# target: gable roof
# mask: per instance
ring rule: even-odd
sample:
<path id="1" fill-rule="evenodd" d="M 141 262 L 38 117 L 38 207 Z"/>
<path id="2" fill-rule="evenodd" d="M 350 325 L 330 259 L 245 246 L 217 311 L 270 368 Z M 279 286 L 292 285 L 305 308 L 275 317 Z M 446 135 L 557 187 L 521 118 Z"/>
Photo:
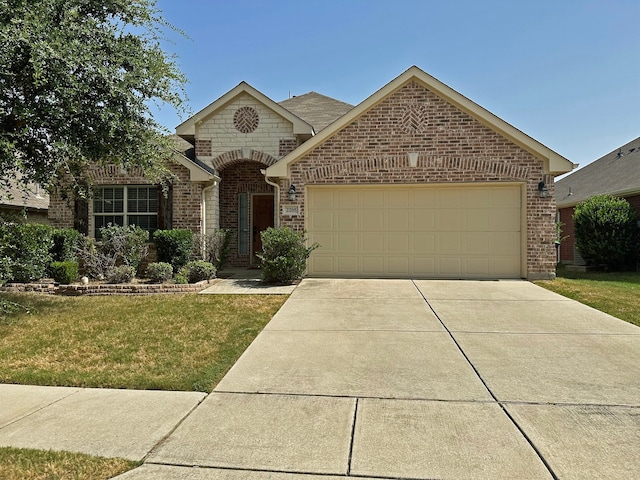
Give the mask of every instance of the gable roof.
<path id="1" fill-rule="evenodd" d="M 556 182 L 555 187 L 556 202 L 559 209 L 572 206 L 594 195 L 603 194 L 610 194 L 620 196 L 626 196 L 634 194 L 640 194 L 640 137 L 639 137 L 592 162 L 580 169 Z"/>
<path id="2" fill-rule="evenodd" d="M 194 143 L 195 135 L 196 125 L 228 104 L 241 94 L 246 93 L 293 124 L 293 133 L 312 135 L 314 130 L 311 125 L 306 122 L 243 81 L 231 90 L 185 121 L 176 127 L 176 134 L 191 143 Z"/>
<path id="3" fill-rule="evenodd" d="M 301 158 L 306 154 L 357 119 L 372 108 L 411 81 L 415 81 L 493 130 L 502 135 L 543 161 L 545 173 L 556 175 L 571 171 L 575 167 L 572 162 L 540 143 L 433 77 L 414 65 L 352 109 L 336 121 L 266 170 L 268 177 L 289 177 L 288 166 Z"/>
<path id="4" fill-rule="evenodd" d="M 319 132 L 352 109 L 353 105 L 320 94 L 313 91 L 302 95 L 296 96 L 277 103 L 314 127 L 314 132 Z"/>

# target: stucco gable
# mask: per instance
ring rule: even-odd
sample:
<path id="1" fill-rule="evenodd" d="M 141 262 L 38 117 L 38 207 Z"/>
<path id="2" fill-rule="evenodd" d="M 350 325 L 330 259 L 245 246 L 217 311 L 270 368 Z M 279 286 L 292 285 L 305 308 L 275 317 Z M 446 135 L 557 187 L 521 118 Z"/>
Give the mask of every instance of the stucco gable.
<path id="1" fill-rule="evenodd" d="M 267 177 L 289 178 L 290 166 L 346 128 L 407 85 L 413 82 L 422 86 L 447 103 L 452 105 L 469 116 L 528 152 L 543 162 L 544 166 L 544 173 L 554 175 L 565 173 L 575 167 L 570 161 L 535 140 L 423 71 L 417 67 L 413 66 L 365 100 L 328 127 L 275 164 L 267 169 Z M 417 129 L 421 114 L 421 107 L 417 104 L 414 108 L 408 107 L 406 117 L 403 121 L 407 123 L 406 127 L 410 129 L 415 124 Z"/>
<path id="2" fill-rule="evenodd" d="M 207 119 L 242 95 L 248 95 L 258 102 L 290 122 L 293 126 L 293 133 L 297 135 L 313 135 L 313 127 L 260 92 L 243 81 L 234 88 L 188 119 L 176 128 L 177 135 L 193 144 L 195 140 L 196 128 L 198 124 L 207 120 Z"/>

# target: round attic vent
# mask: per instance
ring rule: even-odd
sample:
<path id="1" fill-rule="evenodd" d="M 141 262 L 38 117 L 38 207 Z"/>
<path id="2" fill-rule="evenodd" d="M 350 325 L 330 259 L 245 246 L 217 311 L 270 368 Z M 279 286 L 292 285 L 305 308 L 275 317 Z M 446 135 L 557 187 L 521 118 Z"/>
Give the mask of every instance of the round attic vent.
<path id="1" fill-rule="evenodd" d="M 259 123 L 259 117 L 258 113 L 254 108 L 247 106 L 241 107 L 234 113 L 233 122 L 235 127 L 239 132 L 247 134 L 255 131 Z"/>

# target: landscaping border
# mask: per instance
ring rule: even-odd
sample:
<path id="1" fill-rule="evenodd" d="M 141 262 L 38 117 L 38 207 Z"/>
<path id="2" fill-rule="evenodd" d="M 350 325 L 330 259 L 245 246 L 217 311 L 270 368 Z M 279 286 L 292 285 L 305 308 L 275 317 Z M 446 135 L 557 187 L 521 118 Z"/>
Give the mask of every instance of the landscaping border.
<path id="1" fill-rule="evenodd" d="M 205 280 L 192 284 L 116 284 L 60 285 L 53 283 L 8 283 L 0 287 L 0 292 L 15 293 L 23 293 L 28 292 L 70 296 L 77 296 L 86 295 L 90 296 L 103 295 L 140 295 L 197 293 L 205 288 L 216 280 Z"/>

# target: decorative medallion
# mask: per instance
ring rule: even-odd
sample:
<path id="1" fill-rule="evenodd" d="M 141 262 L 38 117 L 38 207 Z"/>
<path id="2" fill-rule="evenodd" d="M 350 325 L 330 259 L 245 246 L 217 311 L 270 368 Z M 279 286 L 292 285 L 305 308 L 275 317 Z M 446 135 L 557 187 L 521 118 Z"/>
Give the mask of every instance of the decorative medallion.
<path id="1" fill-rule="evenodd" d="M 424 130 L 426 126 L 425 123 L 427 116 L 427 111 L 424 105 L 413 104 L 406 107 L 405 112 L 402 117 L 401 124 L 401 128 L 407 133 L 413 134 Z"/>
<path id="2" fill-rule="evenodd" d="M 233 118 L 233 122 L 235 127 L 239 132 L 247 134 L 255 131 L 259 123 L 259 116 L 257 111 L 253 108 L 248 106 L 244 106 L 239 108 L 235 113 Z"/>

